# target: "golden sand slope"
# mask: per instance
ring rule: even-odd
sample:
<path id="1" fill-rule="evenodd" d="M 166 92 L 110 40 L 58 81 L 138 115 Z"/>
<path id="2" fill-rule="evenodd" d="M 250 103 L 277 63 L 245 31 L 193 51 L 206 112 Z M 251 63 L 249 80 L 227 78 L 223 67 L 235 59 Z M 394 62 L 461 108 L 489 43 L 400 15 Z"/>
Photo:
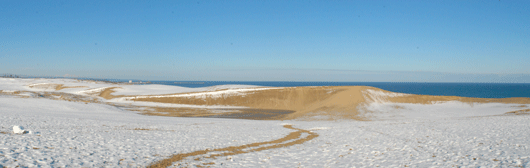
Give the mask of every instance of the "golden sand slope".
<path id="1" fill-rule="evenodd" d="M 162 97 L 136 98 L 131 100 L 138 101 L 156 102 L 167 103 L 199 105 L 215 105 L 238 106 L 248 107 L 254 109 L 270 109 L 294 111 L 295 112 L 280 118 L 283 119 L 292 119 L 311 116 L 307 113 L 318 113 L 318 115 L 325 115 L 343 118 L 363 119 L 358 117 L 356 108 L 358 104 L 364 102 L 361 91 L 367 87 L 289 87 L 281 89 L 276 89 L 252 91 L 242 95 L 234 95 L 218 97 Z"/>

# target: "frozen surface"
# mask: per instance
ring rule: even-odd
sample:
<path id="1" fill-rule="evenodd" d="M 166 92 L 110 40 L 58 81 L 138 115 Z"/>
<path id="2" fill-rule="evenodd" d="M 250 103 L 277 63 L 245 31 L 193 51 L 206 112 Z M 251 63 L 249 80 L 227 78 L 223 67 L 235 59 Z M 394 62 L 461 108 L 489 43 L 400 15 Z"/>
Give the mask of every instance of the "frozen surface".
<path id="1" fill-rule="evenodd" d="M 341 122 L 290 122 L 300 128 L 309 129 L 322 125 L 330 128 L 313 130 L 321 136 L 313 140 L 300 145 L 257 153 L 252 153 L 233 156 L 229 160 L 223 159 L 217 160 L 227 167 L 530 167 L 530 147 L 528 131 L 530 127 L 528 114 L 524 116 L 498 116 L 465 118 L 455 119 L 384 121 L 358 122 L 345 121 Z"/>
<path id="2" fill-rule="evenodd" d="M 61 90 L 61 92 L 76 94 L 87 94 L 97 92 L 110 87 L 117 87 L 112 94 L 119 95 L 150 95 L 169 94 L 176 93 L 199 92 L 223 90 L 240 89 L 260 87 L 262 86 L 248 85 L 224 85 L 195 88 L 190 88 L 177 86 L 161 85 L 156 84 L 142 85 L 132 85 L 124 83 L 117 84 L 101 82 L 87 81 L 81 81 L 73 79 L 44 79 L 38 78 L 34 79 L 8 78 L 0 78 L 0 90 L 11 91 L 23 90 L 34 91 L 55 91 L 55 88 L 44 88 L 32 87 L 34 86 L 50 84 L 62 84 L 65 86 L 85 86 L 81 88 L 66 88 Z"/>
<path id="3" fill-rule="evenodd" d="M 118 104 L 133 104 L 137 106 L 148 106 L 155 107 L 153 106 L 160 107 L 167 107 L 186 108 L 206 108 L 210 109 L 215 108 L 248 108 L 246 107 L 238 106 L 234 106 L 214 105 L 197 105 L 183 104 L 165 103 L 151 102 L 133 101 L 126 98 L 128 97 L 125 97 L 121 98 L 117 98 L 106 101 Z"/>
<path id="4" fill-rule="evenodd" d="M 4 132 L 0 134 L 0 165 L 10 167 L 20 166 L 24 167 L 43 166 L 61 167 L 65 166 L 76 167 L 129 167 L 144 166 L 156 160 L 162 159 L 176 153 L 230 146 L 235 146 L 267 140 L 278 139 L 291 131 L 281 127 L 280 122 L 268 121 L 262 121 L 258 122 L 245 120 L 162 117 L 140 115 L 110 106 L 99 104 L 89 104 L 43 99 L 31 99 L 0 97 L 0 131 Z M 31 130 L 32 134 L 11 134 L 13 125 L 19 125 Z"/>
<path id="5" fill-rule="evenodd" d="M 365 111 L 364 116 L 370 118 L 377 120 L 387 120 L 410 119 L 430 119 L 453 118 L 480 116 L 501 115 L 511 111 L 521 110 L 526 106 L 521 107 L 522 104 L 513 104 L 491 103 L 464 103 L 456 101 L 451 101 L 447 102 L 443 102 L 432 104 L 423 104 L 401 103 L 370 103 L 360 109 Z"/>
<path id="6" fill-rule="evenodd" d="M 503 113 L 528 107 L 528 105 L 510 105 L 494 103 L 486 104 L 467 104 L 456 102 L 449 102 L 430 105 L 375 102 L 369 103 L 364 107 L 374 111 L 363 115 L 372 115 L 375 121 L 271 121 L 201 118 L 186 118 L 147 116 L 104 104 L 73 102 L 34 97 L 22 98 L 4 93 L 0 98 L 0 167 L 142 167 L 175 154 L 249 144 L 280 139 L 294 131 L 282 127 L 290 123 L 296 128 L 310 130 L 318 134 L 317 138 L 298 145 L 243 154 L 206 159 L 196 160 L 189 158 L 173 164 L 193 167 L 199 165 L 217 167 L 530 167 L 530 115 L 508 115 Z M 114 87 L 114 84 L 82 82 L 74 80 L 61 80 L 10 79 L 0 78 L 0 90 L 9 91 L 44 91 L 43 89 L 29 88 L 28 84 L 47 83 L 63 84 L 67 86 L 88 86 L 85 88 L 68 88 L 60 91 L 74 94 L 80 91 L 105 87 Z M 13 126 L 21 126 L 28 132 L 24 134 L 13 134 Z M 149 88 L 135 93 L 146 93 Z M 205 90 L 220 90 L 209 88 L 201 88 Z M 129 85 L 137 88 L 142 85 Z"/>
<path id="7" fill-rule="evenodd" d="M 85 96 L 90 96 L 99 93 L 108 88 L 114 88 L 112 95 L 117 95 L 132 96 L 130 97 L 121 97 L 107 100 L 105 99 L 98 99 L 101 101 L 106 102 L 126 104 L 131 104 L 139 106 L 177 107 L 196 108 L 240 108 L 242 107 L 228 106 L 201 106 L 185 105 L 161 103 L 147 102 L 140 102 L 130 101 L 131 98 L 169 97 L 186 97 L 190 96 L 195 97 L 215 97 L 237 95 L 242 95 L 252 91 L 270 89 L 279 89 L 277 88 L 269 87 L 265 88 L 260 86 L 250 85 L 222 85 L 198 88 L 191 88 L 176 86 L 160 85 L 156 84 L 142 85 L 133 85 L 125 83 L 120 83 L 116 84 L 112 83 L 89 81 L 83 81 L 71 79 L 42 79 L 38 78 L 34 79 L 25 79 L 19 78 L 15 79 L 11 78 L 0 78 L 0 93 L 14 93 L 18 91 L 31 91 L 18 94 L 19 95 L 32 97 L 34 92 L 59 92 Z M 64 87 L 78 87 L 76 88 L 66 88 L 56 91 L 54 85 L 55 84 L 60 84 Z M 46 86 L 51 85 L 50 87 L 38 87 L 41 86 Z M 180 94 L 178 95 L 167 95 L 169 94 Z"/>
<path id="8" fill-rule="evenodd" d="M 385 92 L 378 90 L 366 89 L 368 90 L 363 91 L 363 96 L 369 101 L 376 103 L 386 103 L 387 101 L 386 99 L 389 97 L 398 97 L 405 96 L 408 94 L 401 93 Z"/>
<path id="9" fill-rule="evenodd" d="M 190 88 L 177 86 L 173 86 L 154 84 L 148 85 L 129 85 L 121 86 L 121 88 L 115 90 L 115 94 L 122 95 L 154 95 L 174 93 L 198 92 L 210 91 L 230 89 L 234 89 L 249 88 L 258 87 L 260 86 L 248 85 L 223 85 L 207 87 L 197 88 Z"/>
<path id="10" fill-rule="evenodd" d="M 453 166 L 486 167 L 528 167 L 530 159 L 530 145 L 529 141 L 530 119 L 528 115 L 511 115 L 480 117 L 469 117 L 434 119 L 406 119 L 394 121 L 340 121 L 336 122 L 324 121 L 303 122 L 299 121 L 259 121 L 227 119 L 179 118 L 145 116 L 106 105 L 77 103 L 44 99 L 31 99 L 0 97 L 0 131 L 9 132 L 14 125 L 20 125 L 33 132 L 29 134 L 0 133 L 0 164 L 9 167 L 22 166 L 83 167 L 127 167 L 144 166 L 154 161 L 162 159 L 172 154 L 199 150 L 241 145 L 278 139 L 293 131 L 283 128 L 281 124 L 292 124 L 297 128 L 311 130 L 319 134 L 317 138 L 302 144 L 289 147 L 199 161 L 189 159 L 179 163 L 197 164 L 215 162 L 214 167 L 314 167 L 402 167 L 406 165 L 412 167 L 449 167 Z"/>
<path id="11" fill-rule="evenodd" d="M 243 95 L 247 94 L 244 92 L 249 92 L 256 91 L 274 89 L 281 89 L 281 87 L 276 87 L 274 88 L 234 88 L 227 90 L 213 91 L 194 93 L 188 93 L 173 95 L 165 95 L 149 96 L 145 96 L 125 97 L 128 98 L 137 98 L 135 99 L 142 98 L 152 98 L 171 97 L 186 97 L 205 98 L 210 97 L 215 98 L 232 96 L 239 95 Z"/>

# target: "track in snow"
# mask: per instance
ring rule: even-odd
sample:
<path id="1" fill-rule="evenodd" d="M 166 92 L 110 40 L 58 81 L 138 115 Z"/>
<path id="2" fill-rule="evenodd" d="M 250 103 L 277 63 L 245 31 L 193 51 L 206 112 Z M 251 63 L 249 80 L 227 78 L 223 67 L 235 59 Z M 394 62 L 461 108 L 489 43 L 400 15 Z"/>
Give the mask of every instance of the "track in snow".
<path id="1" fill-rule="evenodd" d="M 171 166 L 176 162 L 181 161 L 187 158 L 192 157 L 196 157 L 192 160 L 199 161 L 202 159 L 214 159 L 221 156 L 228 156 L 247 153 L 254 152 L 271 149 L 293 146 L 293 145 L 300 144 L 313 139 L 319 136 L 319 135 L 313 132 L 306 130 L 291 127 L 293 125 L 284 125 L 284 128 L 296 130 L 298 131 L 293 132 L 282 138 L 275 140 L 271 141 L 261 142 L 238 146 L 234 146 L 216 149 L 210 149 L 202 150 L 186 153 L 181 153 L 173 155 L 169 158 L 162 160 L 156 162 L 146 167 L 149 168 L 163 168 Z M 211 165 L 216 163 L 210 162 L 208 163 L 202 163 L 205 165 Z M 309 135 L 304 137 L 302 136 L 304 133 Z M 180 166 L 181 164 L 177 165 Z"/>

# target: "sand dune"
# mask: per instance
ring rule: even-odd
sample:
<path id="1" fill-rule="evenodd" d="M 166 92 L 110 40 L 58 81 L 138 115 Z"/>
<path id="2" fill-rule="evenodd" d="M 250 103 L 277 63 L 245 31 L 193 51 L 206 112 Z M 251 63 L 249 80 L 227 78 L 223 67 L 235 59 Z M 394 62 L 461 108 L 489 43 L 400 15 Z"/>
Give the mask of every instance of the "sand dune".
<path id="1" fill-rule="evenodd" d="M 494 103 L 523 105 L 530 104 L 530 98 L 504 98 L 500 99 L 484 98 L 473 98 L 453 96 L 440 96 L 405 94 L 392 92 L 369 86 L 330 86 L 308 87 L 271 87 L 249 86 L 219 86 L 207 88 L 187 88 L 175 86 L 145 85 L 133 85 L 114 83 L 95 83 L 88 81 L 39 80 L 39 83 L 23 84 L 15 81 L 4 81 L 12 83 L 1 94 L 21 94 L 46 95 L 51 95 L 72 101 L 87 100 L 94 102 L 111 104 L 117 106 L 127 106 L 128 109 L 150 115 L 155 115 L 181 117 L 205 117 L 273 120 L 288 120 L 292 119 L 305 120 L 339 120 L 344 119 L 363 120 L 374 120 L 374 113 L 388 113 L 395 111 L 402 113 L 409 108 L 423 109 L 428 107 L 410 105 L 438 105 L 436 106 L 428 106 L 443 112 L 444 106 L 439 105 L 448 102 L 454 102 L 450 106 L 455 106 L 455 102 L 467 104 L 471 107 L 455 109 L 465 111 L 471 109 L 476 104 Z M 505 108 L 493 113 L 486 113 L 489 115 L 527 109 L 521 106 L 520 108 Z M 25 87 L 17 85 L 26 85 L 27 90 L 19 90 Z M 481 110 L 488 108 L 483 106 Z"/>
<path id="2" fill-rule="evenodd" d="M 128 97 L 129 100 L 137 101 L 180 104 L 208 105 L 242 106 L 254 109 L 286 110 L 294 112 L 276 119 L 300 119 L 304 120 L 323 119 L 341 119 L 370 120 L 360 115 L 360 111 L 367 111 L 366 106 L 372 103 L 397 103 L 420 104 L 433 104 L 456 101 L 470 104 L 479 103 L 529 104 L 530 104 L 530 98 L 504 98 L 500 99 L 484 98 L 472 98 L 453 96 L 437 96 L 396 93 L 372 87 L 364 86 L 335 86 L 333 87 L 289 87 L 278 89 L 272 89 L 250 90 L 242 94 L 221 95 L 209 96 L 205 94 L 201 96 L 187 96 L 183 94 L 177 94 L 161 96 L 154 95 L 150 96 L 132 97 Z"/>

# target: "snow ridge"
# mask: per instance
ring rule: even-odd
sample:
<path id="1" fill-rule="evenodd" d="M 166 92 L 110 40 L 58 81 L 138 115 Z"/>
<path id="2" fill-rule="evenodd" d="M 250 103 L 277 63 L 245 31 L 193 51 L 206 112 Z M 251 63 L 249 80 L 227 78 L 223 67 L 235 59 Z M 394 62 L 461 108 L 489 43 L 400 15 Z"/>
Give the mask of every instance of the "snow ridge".
<path id="1" fill-rule="evenodd" d="M 400 97 L 409 95 L 410 94 L 399 93 L 389 92 L 385 92 L 378 90 L 367 89 L 367 90 L 362 91 L 363 95 L 366 100 L 371 101 L 370 103 L 384 103 L 388 102 L 387 98 L 390 97 Z"/>
<path id="2" fill-rule="evenodd" d="M 101 88 L 97 88 L 80 91 L 74 93 L 78 94 L 91 94 L 100 92 L 108 88 L 111 88 L 109 87 L 99 87 Z"/>
<path id="3" fill-rule="evenodd" d="M 124 98 L 130 100 L 133 99 L 152 98 L 156 98 L 177 97 L 191 97 L 204 99 L 205 98 L 217 98 L 233 96 L 246 95 L 246 92 L 275 89 L 283 89 L 278 87 L 279 88 L 251 88 L 237 89 L 233 89 L 217 91 L 205 92 L 194 93 L 190 93 L 171 95 L 166 95 L 146 96 L 142 96 L 126 97 Z"/>

